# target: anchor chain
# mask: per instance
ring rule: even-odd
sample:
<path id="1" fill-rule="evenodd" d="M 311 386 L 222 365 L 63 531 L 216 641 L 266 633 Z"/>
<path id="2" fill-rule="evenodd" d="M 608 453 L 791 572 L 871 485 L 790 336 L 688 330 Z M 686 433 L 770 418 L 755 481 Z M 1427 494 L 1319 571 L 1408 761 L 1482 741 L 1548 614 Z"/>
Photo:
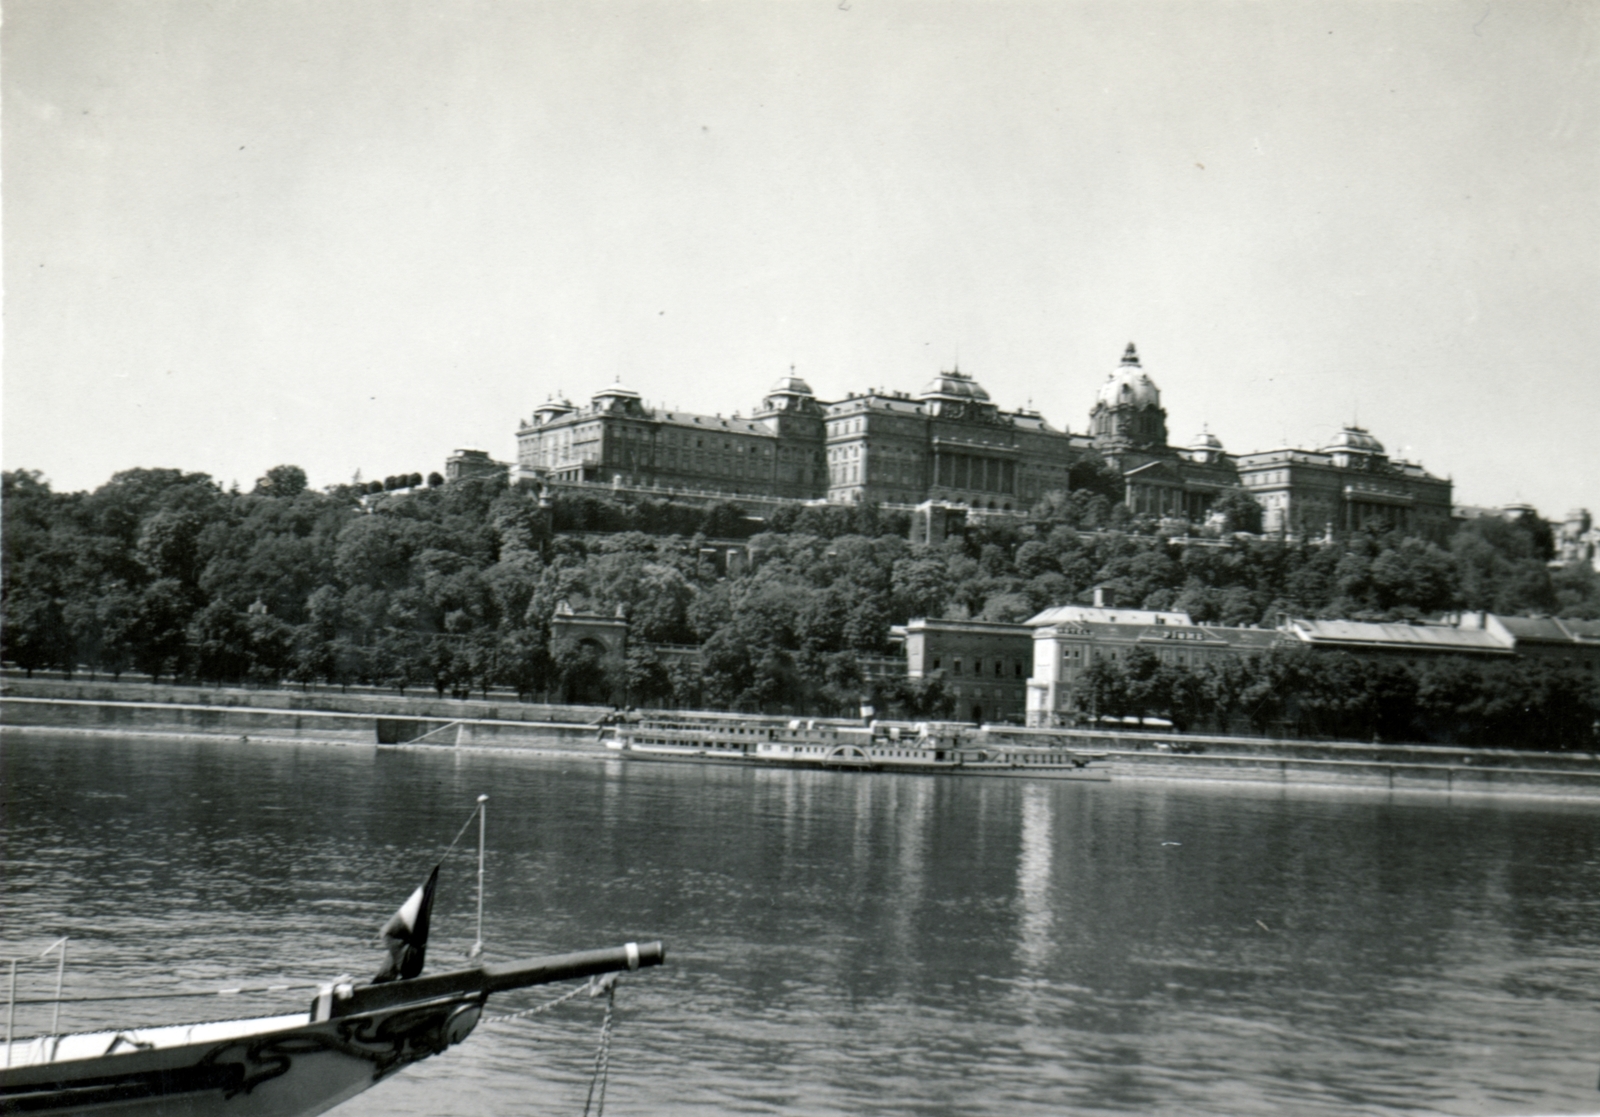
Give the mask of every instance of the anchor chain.
<path id="1" fill-rule="evenodd" d="M 610 974 L 605 977 L 591 995 L 597 995 L 604 990 L 607 998 L 599 1045 L 596 1055 L 595 1066 L 584 1108 L 584 1117 L 589 1117 L 592 1103 L 596 1100 L 596 1088 L 598 1084 L 598 1106 L 594 1111 L 596 1117 L 603 1117 L 605 1094 L 609 1068 L 610 1046 L 614 1020 L 615 991 L 618 980 L 618 975 Z"/>
<path id="2" fill-rule="evenodd" d="M 575 987 L 567 992 L 549 1001 L 530 1008 L 510 1013 L 483 1017 L 483 1023 L 494 1023 L 525 1019 L 548 1011 L 586 992 L 591 992 L 595 986 L 592 981 Z"/>
<path id="3" fill-rule="evenodd" d="M 609 974 L 604 977 L 575 987 L 558 997 L 535 1006 L 514 1012 L 483 1017 L 483 1023 L 498 1023 L 524 1019 L 547 1012 L 586 992 L 590 997 L 606 996 L 606 1004 L 594 1066 L 583 1113 L 585 1117 L 603 1117 L 606 1088 L 608 1082 L 610 1050 L 615 1018 L 615 993 L 619 975 Z"/>

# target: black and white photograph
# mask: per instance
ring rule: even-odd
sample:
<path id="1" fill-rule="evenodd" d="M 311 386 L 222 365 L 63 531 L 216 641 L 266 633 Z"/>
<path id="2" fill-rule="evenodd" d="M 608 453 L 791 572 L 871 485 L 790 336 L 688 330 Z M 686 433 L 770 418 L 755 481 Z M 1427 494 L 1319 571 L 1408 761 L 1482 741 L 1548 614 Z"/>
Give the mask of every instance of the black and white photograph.
<path id="1" fill-rule="evenodd" d="M 6 0 L 0 8 L 0 981 L 7 990 L 0 1112 L 97 1117 L 503 1117 L 550 1114 L 992 1117 L 1597 1117 L 1600 1098 L 1600 3 L 1558 0 Z"/>

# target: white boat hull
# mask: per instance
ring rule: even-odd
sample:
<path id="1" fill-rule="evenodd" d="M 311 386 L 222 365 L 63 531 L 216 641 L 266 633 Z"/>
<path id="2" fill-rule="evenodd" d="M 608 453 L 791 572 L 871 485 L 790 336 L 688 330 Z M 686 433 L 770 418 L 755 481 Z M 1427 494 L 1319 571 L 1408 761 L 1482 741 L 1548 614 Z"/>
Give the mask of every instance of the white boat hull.
<path id="1" fill-rule="evenodd" d="M 304 1013 L 289 1027 L 277 1027 L 286 1017 L 223 1023 L 240 1026 L 240 1036 L 146 1049 L 130 1046 L 108 1055 L 13 1066 L 0 1085 L 0 1111 L 8 1113 L 84 1114 L 175 1117 L 204 1117 L 224 1111 L 242 1117 L 310 1117 L 328 1110 L 404 1067 L 464 1040 L 478 1020 L 485 995 L 447 999 L 314 1023 Z M 51 1042 L 35 1040 L 13 1052 L 14 1062 L 28 1058 L 30 1048 Z M 136 1042 L 148 1042 L 165 1028 L 129 1033 Z M 107 1047 L 116 1042 L 117 1032 L 103 1033 Z M 256 1024 L 267 1030 L 246 1030 Z"/>
<path id="2" fill-rule="evenodd" d="M 88 1114 L 101 1117 L 307 1117 L 323 1113 L 408 1066 L 464 1040 L 473 1031 L 491 992 L 657 964 L 665 957 L 659 942 L 486 967 L 382 985 L 349 987 L 315 1020 L 312 1013 L 32 1039 L 12 1045 L 10 1067 L 0 1071 L 0 1114 Z"/>

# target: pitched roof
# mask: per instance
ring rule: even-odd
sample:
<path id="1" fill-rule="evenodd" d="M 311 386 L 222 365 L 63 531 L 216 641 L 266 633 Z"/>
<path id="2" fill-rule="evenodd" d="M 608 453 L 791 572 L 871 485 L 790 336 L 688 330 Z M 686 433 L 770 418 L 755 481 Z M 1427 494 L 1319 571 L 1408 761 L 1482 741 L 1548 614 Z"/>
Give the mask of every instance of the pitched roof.
<path id="1" fill-rule="evenodd" d="M 1495 614 L 1494 619 L 1519 642 L 1540 643 L 1587 644 L 1600 641 L 1600 621 L 1593 621 L 1563 618 L 1510 616 Z"/>
<path id="2" fill-rule="evenodd" d="M 1424 652 L 1431 651 L 1482 654 L 1512 654 L 1513 648 L 1494 633 L 1479 629 L 1467 629 L 1438 625 L 1413 625 L 1401 623 L 1374 623 L 1337 620 L 1314 620 L 1296 619 L 1289 622 L 1289 632 L 1303 643 L 1313 646 L 1400 650 Z"/>
<path id="3" fill-rule="evenodd" d="M 1132 608 L 1106 608 L 1077 605 L 1064 605 L 1047 609 L 1024 622 L 1028 627 L 1039 627 L 1061 623 L 1114 623 L 1118 622 L 1142 625 L 1192 625 L 1193 621 L 1186 612 L 1145 610 Z"/>

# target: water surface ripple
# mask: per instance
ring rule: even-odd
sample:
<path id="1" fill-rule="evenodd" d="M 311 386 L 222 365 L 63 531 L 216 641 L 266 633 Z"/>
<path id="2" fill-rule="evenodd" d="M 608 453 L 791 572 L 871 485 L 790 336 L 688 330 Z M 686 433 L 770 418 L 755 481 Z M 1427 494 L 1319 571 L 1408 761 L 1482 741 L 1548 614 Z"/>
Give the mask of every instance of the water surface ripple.
<path id="1" fill-rule="evenodd" d="M 71 935 L 68 996 L 365 976 L 379 965 L 373 932 L 435 861 L 483 791 L 491 795 L 487 938 L 497 958 L 663 938 L 671 964 L 623 983 L 607 1109 L 616 1114 L 1514 1114 L 1600 1111 L 1600 830 L 1588 805 L 1182 786 L 1109 785 L 778 771 L 420 751 L 15 735 L 4 740 L 3 953 L 19 955 Z M 342 1117 L 483 1115 L 582 1110 L 601 1010 L 583 998 L 540 1018 L 482 1027 L 470 1041 L 345 1105 Z M 466 843 L 445 862 L 429 968 L 457 963 L 472 940 L 474 856 Z M 68 1006 L 62 1024 L 71 1029 L 281 1010 L 282 1000 Z M 23 968 L 21 996 L 48 995 L 54 968 L 46 961 Z M 48 1008 L 19 1011 L 19 1033 L 47 1027 Z M 503 1009 L 535 1004 L 546 994 L 528 991 L 496 1003 Z"/>

